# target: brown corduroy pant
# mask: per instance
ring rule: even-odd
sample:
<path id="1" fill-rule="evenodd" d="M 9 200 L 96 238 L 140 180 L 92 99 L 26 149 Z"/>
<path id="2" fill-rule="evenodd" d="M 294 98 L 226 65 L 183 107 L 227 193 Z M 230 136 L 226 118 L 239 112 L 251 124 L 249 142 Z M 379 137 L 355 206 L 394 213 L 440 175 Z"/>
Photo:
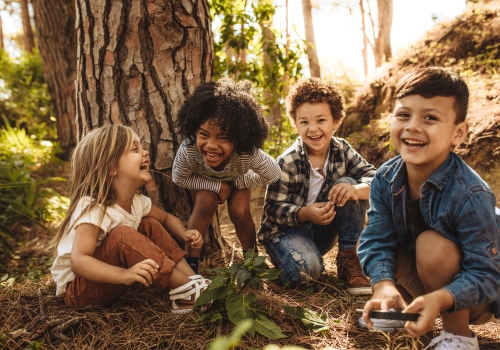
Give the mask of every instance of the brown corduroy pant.
<path id="1" fill-rule="evenodd" d="M 153 260 L 160 266 L 158 274 L 151 285 L 160 288 L 167 288 L 170 277 L 175 266 L 186 254 L 177 243 L 159 222 L 151 218 L 144 218 L 137 231 L 129 226 L 120 226 L 109 233 L 100 246 L 96 248 L 93 257 L 108 264 L 121 267 L 128 268 L 148 258 Z M 90 281 L 77 275 L 74 280 L 68 284 L 64 296 L 65 305 L 72 307 L 95 305 L 109 306 L 118 300 L 131 286 Z"/>

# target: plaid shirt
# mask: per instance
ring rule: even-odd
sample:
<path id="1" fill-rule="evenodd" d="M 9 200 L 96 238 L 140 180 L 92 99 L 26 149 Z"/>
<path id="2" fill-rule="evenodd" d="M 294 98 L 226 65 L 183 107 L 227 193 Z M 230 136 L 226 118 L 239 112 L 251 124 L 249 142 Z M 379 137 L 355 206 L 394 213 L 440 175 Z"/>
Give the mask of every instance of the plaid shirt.
<path id="1" fill-rule="evenodd" d="M 281 171 L 280 180 L 267 186 L 263 215 L 258 233 L 258 238 L 261 243 L 265 243 L 273 237 L 284 233 L 287 226 L 298 226 L 302 225 L 297 220 L 297 213 L 300 208 L 306 206 L 309 188 L 309 182 L 311 166 L 302 140 L 299 136 L 292 146 L 277 158 Z M 361 183 L 370 184 L 376 172 L 376 168 L 361 157 L 350 145 L 346 140 L 340 138 L 332 137 L 329 154 L 326 178 L 315 202 L 328 202 L 328 192 L 336 181 L 342 177 L 350 177 Z"/>

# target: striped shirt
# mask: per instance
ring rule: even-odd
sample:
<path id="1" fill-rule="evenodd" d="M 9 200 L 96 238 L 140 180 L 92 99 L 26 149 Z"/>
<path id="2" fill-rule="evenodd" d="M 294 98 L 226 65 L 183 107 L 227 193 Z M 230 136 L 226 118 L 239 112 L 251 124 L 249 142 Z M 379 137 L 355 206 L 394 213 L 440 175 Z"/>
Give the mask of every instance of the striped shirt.
<path id="1" fill-rule="evenodd" d="M 263 215 L 258 233 L 258 240 L 264 244 L 273 237 L 284 233 L 287 226 L 298 226 L 302 225 L 297 220 L 297 213 L 299 209 L 307 205 L 311 165 L 308 159 L 305 146 L 299 136 L 292 146 L 277 158 L 281 173 L 279 180 L 267 186 Z M 342 177 L 350 177 L 359 182 L 370 185 L 377 169 L 361 157 L 350 145 L 345 139 L 333 137 L 330 144 L 326 177 L 315 202 L 328 202 L 328 192 L 336 181 Z"/>
<path id="2" fill-rule="evenodd" d="M 279 179 L 280 173 L 280 169 L 276 161 L 270 156 L 260 149 L 255 149 L 252 154 L 246 153 L 239 154 L 243 175 L 237 177 L 234 181 L 237 188 L 242 189 L 253 188 L 272 183 Z M 186 140 L 181 145 L 175 157 L 173 167 L 173 182 L 180 187 L 196 190 L 206 190 L 219 193 L 222 181 L 200 175 L 195 171 L 195 160 L 196 154 L 195 145 L 189 145 Z M 225 170 L 230 169 L 233 164 L 230 163 L 226 165 Z M 204 167 L 209 167 L 205 163 Z"/>

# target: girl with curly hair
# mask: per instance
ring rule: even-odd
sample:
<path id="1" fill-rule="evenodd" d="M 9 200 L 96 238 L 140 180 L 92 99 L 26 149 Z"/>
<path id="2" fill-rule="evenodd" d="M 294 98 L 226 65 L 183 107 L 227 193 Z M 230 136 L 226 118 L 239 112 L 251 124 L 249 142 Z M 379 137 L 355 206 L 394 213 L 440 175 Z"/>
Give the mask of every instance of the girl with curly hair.
<path id="1" fill-rule="evenodd" d="M 275 182 L 280 177 L 280 169 L 275 160 L 260 149 L 268 133 L 268 124 L 260 106 L 250 92 L 251 84 L 249 80 L 236 83 L 232 79 L 224 78 L 214 82 L 201 84 L 192 95 L 187 98 L 178 115 L 178 129 L 184 140 L 176 155 L 173 166 L 173 180 L 178 186 L 190 189 L 195 202 L 193 210 L 187 225 L 188 229 L 197 229 L 205 238 L 211 220 L 217 209 L 219 203 L 228 202 L 228 212 L 242 246 L 244 254 L 248 249 L 256 249 L 256 232 L 250 209 L 251 188 Z M 187 262 L 196 273 L 197 269 L 201 248 L 186 246 Z"/>

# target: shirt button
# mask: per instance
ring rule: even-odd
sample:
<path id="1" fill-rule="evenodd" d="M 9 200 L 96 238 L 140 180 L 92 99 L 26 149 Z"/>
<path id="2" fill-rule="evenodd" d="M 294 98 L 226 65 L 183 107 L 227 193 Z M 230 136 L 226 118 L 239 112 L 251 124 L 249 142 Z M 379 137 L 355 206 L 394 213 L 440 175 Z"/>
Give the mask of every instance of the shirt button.
<path id="1" fill-rule="evenodd" d="M 497 249 L 498 248 L 494 247 L 491 249 L 491 253 L 493 254 L 497 254 Z"/>

